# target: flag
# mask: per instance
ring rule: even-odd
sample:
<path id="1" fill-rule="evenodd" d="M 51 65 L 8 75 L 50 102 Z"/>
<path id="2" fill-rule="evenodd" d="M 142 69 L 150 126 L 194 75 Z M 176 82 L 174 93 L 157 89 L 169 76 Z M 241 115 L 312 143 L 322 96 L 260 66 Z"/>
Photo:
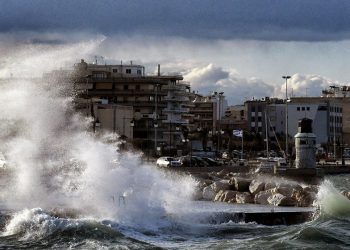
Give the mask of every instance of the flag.
<path id="1" fill-rule="evenodd" d="M 233 135 L 237 137 L 243 137 L 243 131 L 241 130 L 233 130 Z"/>

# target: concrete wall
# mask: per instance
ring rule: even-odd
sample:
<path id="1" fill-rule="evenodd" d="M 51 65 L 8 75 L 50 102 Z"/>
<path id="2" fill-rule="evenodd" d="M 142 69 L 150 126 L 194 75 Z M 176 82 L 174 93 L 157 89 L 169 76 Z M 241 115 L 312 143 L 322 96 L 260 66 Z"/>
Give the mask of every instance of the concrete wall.
<path id="1" fill-rule="evenodd" d="M 105 105 L 99 104 L 97 108 L 96 115 L 101 124 L 99 129 L 103 131 L 114 132 L 118 134 L 126 136 L 127 138 L 132 139 L 133 137 L 133 127 L 129 124 L 133 118 L 133 108 L 129 106 L 113 105 Z"/>

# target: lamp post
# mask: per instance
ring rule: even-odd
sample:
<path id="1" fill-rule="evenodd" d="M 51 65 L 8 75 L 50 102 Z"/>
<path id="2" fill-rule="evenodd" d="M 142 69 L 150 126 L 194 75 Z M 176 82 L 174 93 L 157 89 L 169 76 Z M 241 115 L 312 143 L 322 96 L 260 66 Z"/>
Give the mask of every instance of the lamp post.
<path id="1" fill-rule="evenodd" d="M 222 104 L 221 100 L 224 93 L 225 92 L 220 92 L 219 95 L 219 103 L 218 112 L 219 110 L 218 114 L 219 118 L 218 116 L 218 141 L 217 143 L 218 151 L 220 151 L 221 145 L 220 146 L 221 142 L 221 108 Z"/>
<path id="2" fill-rule="evenodd" d="M 155 146 L 155 152 L 157 155 L 157 133 L 158 123 L 157 118 L 158 120 L 157 109 L 157 93 L 159 84 L 156 84 L 155 87 L 155 108 L 154 125 L 155 141 L 154 148 Z"/>
<path id="3" fill-rule="evenodd" d="M 285 125 L 285 131 L 286 135 L 285 142 L 286 143 L 285 150 L 286 161 L 288 161 L 288 88 L 287 81 L 292 77 L 287 75 L 288 76 L 282 76 L 283 79 L 285 79 L 286 87 L 286 97 L 285 114 L 285 120 L 286 118 Z"/>

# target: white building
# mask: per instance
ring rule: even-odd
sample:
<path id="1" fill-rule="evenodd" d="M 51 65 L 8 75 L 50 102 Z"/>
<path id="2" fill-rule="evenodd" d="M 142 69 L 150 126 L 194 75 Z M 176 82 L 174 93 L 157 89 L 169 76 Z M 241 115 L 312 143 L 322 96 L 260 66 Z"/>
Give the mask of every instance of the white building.
<path id="1" fill-rule="evenodd" d="M 304 118 L 308 118 L 313 120 L 313 133 L 317 136 L 316 143 L 319 144 L 323 144 L 331 142 L 336 142 L 341 140 L 342 132 L 342 112 L 343 114 L 342 104 L 331 99 L 326 98 L 310 97 L 306 98 L 296 97 L 292 97 L 288 105 L 288 134 L 291 136 L 297 133 L 298 129 L 298 121 Z"/>

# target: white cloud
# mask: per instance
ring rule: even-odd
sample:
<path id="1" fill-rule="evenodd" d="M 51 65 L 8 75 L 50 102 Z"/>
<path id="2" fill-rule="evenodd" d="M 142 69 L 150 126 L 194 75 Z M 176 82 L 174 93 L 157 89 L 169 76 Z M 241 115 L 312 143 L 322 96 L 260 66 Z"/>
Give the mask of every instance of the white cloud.
<path id="1" fill-rule="evenodd" d="M 327 78 L 319 75 L 312 74 L 308 75 L 294 74 L 288 81 L 288 96 L 296 96 L 294 97 L 301 96 L 321 96 L 321 90 L 329 87 L 330 85 L 335 84 L 337 85 L 338 83 Z M 285 98 L 285 82 L 276 88 L 275 95 L 282 98 Z"/>
<path id="2" fill-rule="evenodd" d="M 224 92 L 229 104 L 242 104 L 246 99 L 257 98 L 261 98 L 266 96 L 270 96 L 274 91 L 274 87 L 266 83 L 262 80 L 254 77 L 248 78 L 241 77 L 236 71 L 235 69 L 224 70 L 223 68 L 214 66 L 213 64 L 209 64 L 209 65 L 192 69 L 188 73 L 184 75 L 185 80 L 190 81 L 192 89 L 198 91 L 203 94 L 207 94 L 213 91 L 220 91 Z"/>

